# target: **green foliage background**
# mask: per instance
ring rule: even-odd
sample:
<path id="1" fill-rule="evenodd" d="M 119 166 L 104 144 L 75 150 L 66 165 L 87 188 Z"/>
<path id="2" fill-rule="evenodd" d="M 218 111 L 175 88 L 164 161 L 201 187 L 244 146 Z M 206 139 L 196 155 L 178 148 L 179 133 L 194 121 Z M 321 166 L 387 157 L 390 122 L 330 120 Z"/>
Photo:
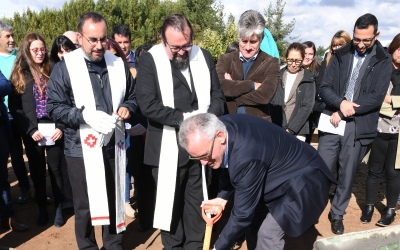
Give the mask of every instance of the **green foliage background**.
<path id="1" fill-rule="evenodd" d="M 112 27 L 119 24 L 124 24 L 130 27 L 132 34 L 132 47 L 136 47 L 146 42 L 150 42 L 154 43 L 158 40 L 159 32 L 164 18 L 168 15 L 174 13 L 180 13 L 185 15 L 193 25 L 195 32 L 195 44 L 203 35 L 203 30 L 210 29 L 221 34 L 224 33 L 225 26 L 223 20 L 223 7 L 220 3 L 213 0 L 179 0 L 175 1 L 165 0 L 98 0 L 96 3 L 92 0 L 72 0 L 63 4 L 62 9 L 43 9 L 38 12 L 32 11 L 29 8 L 21 14 L 17 13 L 11 18 L 3 18 L 3 20 L 9 22 L 13 27 L 17 46 L 28 32 L 36 32 L 43 36 L 46 40 L 47 46 L 50 47 L 56 37 L 68 30 L 77 30 L 77 22 L 79 18 L 84 12 L 95 11 L 103 15 L 108 23 L 108 33 L 111 34 Z"/>
<path id="2" fill-rule="evenodd" d="M 219 55 L 224 53 L 227 45 L 234 41 L 238 41 L 236 19 L 230 14 L 225 25 L 223 21 L 224 16 L 223 11 L 224 7 L 219 0 L 97 0 L 73 0 L 65 2 L 61 9 L 43 9 L 38 12 L 28 9 L 21 14 L 16 12 L 12 18 L 1 18 L 13 26 L 17 47 L 28 32 L 36 32 L 44 37 L 48 48 L 50 48 L 55 38 L 68 30 L 77 30 L 77 21 L 84 12 L 94 11 L 103 15 L 108 22 L 108 35 L 116 24 L 125 24 L 132 30 L 132 48 L 136 48 L 145 42 L 157 43 L 159 39 L 159 31 L 163 21 L 166 16 L 173 13 L 181 13 L 189 19 L 194 29 L 194 43 L 210 51 L 216 62 Z M 289 43 L 285 39 L 293 30 L 295 23 L 294 19 L 286 25 L 282 20 L 285 4 L 282 0 L 276 0 L 275 6 L 270 5 L 264 12 L 266 19 L 266 26 L 271 32 L 278 46 L 279 51 L 282 58 Z"/>

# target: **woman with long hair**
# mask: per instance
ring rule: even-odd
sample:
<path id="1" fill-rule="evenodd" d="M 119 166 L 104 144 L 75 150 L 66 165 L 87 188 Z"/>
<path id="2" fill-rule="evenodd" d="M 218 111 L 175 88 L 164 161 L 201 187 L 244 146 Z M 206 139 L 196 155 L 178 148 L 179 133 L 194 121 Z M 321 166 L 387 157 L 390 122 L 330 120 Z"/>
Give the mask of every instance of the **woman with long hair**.
<path id="1" fill-rule="evenodd" d="M 380 110 L 377 129 L 378 133 L 371 145 L 371 151 L 369 159 L 368 172 L 366 183 L 366 204 L 360 219 L 362 223 L 370 223 L 374 210 L 374 206 L 377 196 L 383 174 L 385 172 L 386 186 L 386 206 L 381 217 L 376 224 L 379 226 L 388 226 L 394 221 L 395 211 L 397 201 L 400 191 L 400 159 L 395 158 L 399 150 L 398 146 L 400 114 L 400 33 L 394 37 L 388 48 L 388 52 L 392 55 L 392 73 L 388 91 Z"/>
<path id="2" fill-rule="evenodd" d="M 56 211 L 54 223 L 55 227 L 61 227 L 64 222 L 62 214 L 62 202 L 63 198 L 62 189 L 62 183 L 60 171 L 60 160 L 61 154 L 63 130 L 64 126 L 58 123 L 54 124 L 46 111 L 47 95 L 47 84 L 51 70 L 51 65 L 44 39 L 38 33 L 29 33 L 24 38 L 19 49 L 13 70 L 11 74 L 10 79 L 14 87 L 14 93 L 9 96 L 9 109 L 20 128 L 29 163 L 31 178 L 34 184 L 36 201 L 39 209 L 39 216 L 37 222 L 37 226 L 45 226 L 48 221 L 48 215 L 46 205 L 46 156 Z M 40 130 L 41 124 L 47 124 L 46 127 L 50 127 L 54 126 L 54 132 L 46 138 Z M 50 145 L 52 140 L 55 145 Z"/>
<path id="3" fill-rule="evenodd" d="M 63 59 L 62 58 L 64 54 L 71 52 L 76 49 L 76 47 L 71 40 L 67 37 L 63 35 L 59 36 L 54 40 L 50 53 L 50 56 L 51 60 L 55 63 L 56 63 Z"/>
<path id="4" fill-rule="evenodd" d="M 304 45 L 305 52 L 305 56 L 302 64 L 304 68 L 308 69 L 309 70 L 313 73 L 316 78 L 318 77 L 320 65 L 318 63 L 316 59 L 316 48 L 314 43 L 310 41 L 307 41 L 302 43 L 303 47 Z"/>
<path id="5" fill-rule="evenodd" d="M 272 122 L 284 128 L 287 132 L 296 136 L 300 140 L 305 141 L 305 136 L 309 133 L 308 118 L 312 111 L 312 108 L 314 104 L 315 88 L 315 81 L 312 72 L 302 66 L 305 55 L 305 51 L 303 45 L 299 43 L 293 43 L 289 45 L 286 55 L 287 66 L 281 69 L 280 76 L 280 80 L 277 87 L 276 93 L 271 103 L 271 114 Z"/>
<path id="6" fill-rule="evenodd" d="M 314 43 L 310 41 L 307 41 L 302 43 L 303 47 L 304 45 L 305 52 L 305 56 L 302 64 L 304 68 L 310 70 L 314 75 L 315 80 L 318 77 L 320 65 L 318 63 L 316 59 L 316 48 Z M 316 118 L 317 115 L 319 120 L 319 117 L 320 113 L 312 112 L 308 120 L 309 124 L 310 131 L 306 136 L 306 142 L 310 144 L 312 139 L 312 135 L 313 135 L 315 129 L 314 122 L 313 122 Z"/>
<path id="7" fill-rule="evenodd" d="M 325 103 L 318 97 L 319 90 L 326 68 L 330 62 L 336 50 L 343 46 L 347 43 L 351 41 L 351 38 L 348 32 L 341 30 L 336 32 L 332 38 L 330 43 L 329 52 L 327 52 L 326 59 L 322 61 L 321 65 L 319 69 L 319 73 L 316 82 L 316 89 L 315 102 L 312 115 L 310 118 L 310 135 L 314 134 L 314 131 L 318 126 L 319 119 L 321 114 L 325 107 Z M 306 142 L 311 143 L 311 137 L 308 137 Z"/>

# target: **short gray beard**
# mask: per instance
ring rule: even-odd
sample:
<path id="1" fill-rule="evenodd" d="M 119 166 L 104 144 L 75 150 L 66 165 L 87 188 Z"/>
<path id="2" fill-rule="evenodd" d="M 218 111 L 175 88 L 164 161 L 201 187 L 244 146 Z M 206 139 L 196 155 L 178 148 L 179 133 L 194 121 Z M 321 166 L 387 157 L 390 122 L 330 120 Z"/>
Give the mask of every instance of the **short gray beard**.
<path id="1" fill-rule="evenodd" d="M 8 46 L 4 47 L 2 45 L 2 48 L 10 54 L 14 51 L 15 48 L 9 48 Z"/>

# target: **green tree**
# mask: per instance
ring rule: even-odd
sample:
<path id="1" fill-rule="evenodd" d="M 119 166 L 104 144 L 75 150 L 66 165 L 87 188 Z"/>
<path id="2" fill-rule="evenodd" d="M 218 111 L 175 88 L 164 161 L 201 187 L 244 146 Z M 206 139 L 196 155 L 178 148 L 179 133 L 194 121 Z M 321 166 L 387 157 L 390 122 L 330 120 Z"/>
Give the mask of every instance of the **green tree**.
<path id="1" fill-rule="evenodd" d="M 295 26 L 296 22 L 294 18 L 288 23 L 283 23 L 284 10 L 286 3 L 281 0 L 276 0 L 276 4 L 274 7 L 271 2 L 267 10 L 264 9 L 264 14 L 266 18 L 266 27 L 271 33 L 277 45 L 281 60 L 283 60 L 286 52 L 287 47 L 289 46 L 289 41 L 285 40 L 292 32 Z M 299 37 L 299 36 L 289 37 L 292 41 L 293 40 Z"/>
<path id="2" fill-rule="evenodd" d="M 96 0 L 73 0 L 64 3 L 62 7 L 58 9 L 43 9 L 38 12 L 28 9 L 21 13 L 15 13 L 13 18 L 2 18 L 13 26 L 15 36 L 17 45 L 21 42 L 26 34 L 30 32 L 37 32 L 45 38 L 47 46 L 50 47 L 56 37 L 68 30 L 77 30 L 77 23 L 79 18 L 84 12 L 95 11 L 103 15 L 107 21 L 109 35 L 114 26 L 120 24 L 125 24 L 131 29 L 132 35 L 132 47 L 134 48 L 146 42 L 157 43 L 159 38 L 161 25 L 166 16 L 173 13 L 180 13 L 185 15 L 191 23 L 195 31 L 195 38 L 194 43 L 197 44 L 201 42 L 203 37 L 203 32 L 207 36 L 215 37 L 224 34 L 225 28 L 223 21 L 223 6 L 219 0 Z M 206 38 L 205 44 L 209 44 L 209 38 Z M 224 37 L 219 42 L 225 42 Z M 212 54 L 216 57 L 220 54 Z M 220 50 L 216 49 L 215 53 Z"/>
<path id="3" fill-rule="evenodd" d="M 325 52 L 329 49 L 329 46 L 325 48 L 324 46 L 318 46 L 317 51 L 317 55 L 320 56 L 324 56 Z"/>
<path id="4" fill-rule="evenodd" d="M 213 58 L 214 62 L 217 62 L 218 56 L 224 53 L 226 46 L 224 42 L 223 44 L 223 34 L 220 33 L 214 30 L 207 28 L 203 33 L 203 39 L 199 44 L 199 46 L 205 49 L 209 50 Z"/>
<path id="5" fill-rule="evenodd" d="M 235 24 L 235 19 L 233 15 L 230 13 L 229 17 L 228 15 L 228 20 L 226 25 L 224 41 L 226 45 L 226 46 L 231 43 L 235 41 L 238 41 L 238 27 L 236 23 Z"/>

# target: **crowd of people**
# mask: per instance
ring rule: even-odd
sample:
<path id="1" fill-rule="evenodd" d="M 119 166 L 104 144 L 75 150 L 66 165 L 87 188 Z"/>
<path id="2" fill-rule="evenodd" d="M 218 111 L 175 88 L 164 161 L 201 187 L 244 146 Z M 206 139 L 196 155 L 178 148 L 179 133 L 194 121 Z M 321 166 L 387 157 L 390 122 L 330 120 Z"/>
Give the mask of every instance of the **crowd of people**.
<path id="1" fill-rule="evenodd" d="M 160 44 L 146 43 L 133 50 L 131 46 L 132 35 L 128 26 L 121 24 L 113 27 L 111 35 L 107 35 L 107 21 L 97 12 L 84 13 L 78 21 L 77 31 L 67 31 L 56 38 L 49 51 L 42 36 L 34 32 L 27 34 L 16 49 L 12 25 L 0 20 L 0 155 L 0 206 L 1 228 L 19 232 L 29 229 L 14 217 L 7 167 L 9 157 L 21 191 L 16 202 L 25 203 L 34 196 L 37 206 L 37 227 L 44 227 L 51 219 L 55 227 L 64 226 L 64 213 L 75 214 L 75 239 L 79 249 L 98 249 L 93 226 L 101 224 L 104 249 L 120 249 L 126 216 L 139 219 L 138 231 L 142 232 L 154 227 L 160 229 L 164 249 L 202 249 L 205 227 L 200 206 L 211 205 L 207 212 L 214 214 L 224 209 L 228 201 L 233 203 L 233 210 L 213 249 L 231 249 L 235 242 L 244 235 L 249 249 L 284 249 L 284 234 L 296 237 L 317 222 L 330 197 L 332 201 L 329 216 L 333 234 L 345 233 L 343 218 L 350 199 L 356 170 L 370 147 L 369 171 L 366 181 L 366 205 L 360 213 L 360 223 L 370 223 L 381 179 L 385 174 L 387 205 L 377 225 L 386 226 L 391 224 L 400 205 L 400 159 L 396 159 L 400 119 L 400 34 L 385 48 L 379 41 L 378 21 L 374 15 L 367 13 L 356 20 L 352 36 L 342 29 L 333 35 L 329 49 L 322 63 L 318 63 L 315 44 L 311 41 L 289 44 L 281 69 L 278 49 L 259 11 L 247 10 L 241 16 L 238 23 L 238 41 L 229 44 L 215 66 L 210 52 L 193 44 L 194 31 L 188 19 L 179 13 L 166 16 L 160 29 Z M 24 147 L 34 190 L 31 190 L 23 154 Z M 46 192 L 46 168 L 50 177 L 52 198 Z M 309 145 L 318 128 L 318 151 Z M 49 202 L 55 206 L 55 214 L 49 216 L 47 209 Z M 137 211 L 131 207 L 131 195 L 137 199 Z M 335 184 L 335 192 L 329 193 L 330 185 Z"/>

